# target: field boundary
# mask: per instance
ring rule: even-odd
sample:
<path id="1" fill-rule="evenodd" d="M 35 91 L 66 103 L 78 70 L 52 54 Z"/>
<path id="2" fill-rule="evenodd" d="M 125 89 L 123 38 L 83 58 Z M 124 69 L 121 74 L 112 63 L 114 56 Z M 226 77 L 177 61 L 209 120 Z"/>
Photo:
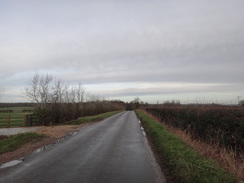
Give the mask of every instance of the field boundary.
<path id="1" fill-rule="evenodd" d="M 27 114 L 0 114 L 0 128 L 4 128 L 17 127 L 27 127 L 28 125 Z"/>
<path id="2" fill-rule="evenodd" d="M 146 115 L 143 111 L 137 109 L 136 113 L 146 131 L 146 132 L 152 143 L 158 156 L 163 157 L 164 167 L 168 170 L 170 175 L 178 182 L 195 182 L 210 183 L 214 182 L 233 183 L 237 181 L 237 178 L 231 173 L 216 165 L 215 162 L 198 154 L 194 149 L 190 147 L 181 140 L 173 135 L 168 131 L 159 123 L 155 120 Z"/>

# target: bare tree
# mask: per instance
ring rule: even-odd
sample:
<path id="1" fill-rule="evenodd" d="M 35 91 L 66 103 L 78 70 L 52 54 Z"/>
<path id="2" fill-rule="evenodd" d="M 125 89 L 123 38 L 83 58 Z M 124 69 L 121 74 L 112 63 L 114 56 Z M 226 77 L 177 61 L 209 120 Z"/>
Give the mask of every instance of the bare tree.
<path id="1" fill-rule="evenodd" d="M 50 85 L 53 79 L 53 76 L 49 74 L 45 74 L 47 75 L 43 75 L 40 77 L 40 81 L 39 90 L 41 98 L 41 102 L 43 106 L 43 108 L 45 108 L 47 103 L 51 101 L 52 98 L 51 87 Z"/>
<path id="2" fill-rule="evenodd" d="M 83 103 L 84 101 L 84 95 L 85 91 L 84 88 L 83 88 L 81 83 L 80 82 L 76 91 L 77 95 L 77 102 L 79 103 Z"/>
<path id="3" fill-rule="evenodd" d="M 63 102 L 64 92 L 64 84 L 59 80 L 55 81 L 55 82 L 52 88 L 52 103 L 61 103 Z"/>
<path id="4" fill-rule="evenodd" d="M 37 109 L 36 112 L 39 116 L 41 124 L 50 124 L 61 123 L 65 121 L 73 120 L 83 115 L 93 115 L 109 111 L 120 108 L 117 104 L 112 103 L 106 100 L 98 95 L 94 95 L 89 93 L 86 93 L 80 82 L 78 85 L 71 86 L 58 80 L 54 80 L 52 75 L 48 74 L 40 74 L 36 73 L 30 80 L 24 90 L 24 94 L 26 97 L 39 104 L 41 110 Z"/>
<path id="5" fill-rule="evenodd" d="M 135 97 L 135 98 L 132 102 L 133 106 L 135 109 L 139 108 L 139 107 L 142 102 L 140 98 L 139 97 Z"/>
<path id="6" fill-rule="evenodd" d="M 70 88 L 68 84 L 65 84 L 64 87 L 63 100 L 64 103 L 70 103 L 70 91 L 69 93 Z"/>
<path id="7" fill-rule="evenodd" d="M 27 98 L 31 99 L 31 100 L 36 102 L 39 103 L 40 98 L 38 90 L 39 80 L 39 76 L 40 78 L 39 74 L 36 73 L 33 77 L 28 83 L 28 86 L 25 87 L 25 94 Z"/>
<path id="8" fill-rule="evenodd" d="M 71 87 L 69 93 L 69 95 L 71 103 L 76 103 L 76 97 L 77 99 L 76 95 L 77 93 L 76 92 L 76 88 L 75 87 Z"/>
<path id="9" fill-rule="evenodd" d="M 46 107 L 46 104 L 50 101 L 51 101 L 52 96 L 51 89 L 51 83 L 53 79 L 53 76 L 49 74 L 43 75 L 36 73 L 33 77 L 28 83 L 27 87 L 25 87 L 25 95 L 30 99 L 38 103 L 42 109 Z"/>

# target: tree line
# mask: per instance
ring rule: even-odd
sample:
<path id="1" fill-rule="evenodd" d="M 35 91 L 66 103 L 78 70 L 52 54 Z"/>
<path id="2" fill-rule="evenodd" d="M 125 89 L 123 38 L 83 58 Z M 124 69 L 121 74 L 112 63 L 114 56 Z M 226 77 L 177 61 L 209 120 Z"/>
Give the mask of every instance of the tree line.
<path id="1" fill-rule="evenodd" d="M 52 74 L 42 74 L 36 73 L 29 81 L 24 89 L 24 94 L 28 99 L 37 104 L 37 107 L 34 112 L 40 119 L 42 125 L 56 124 L 65 122 L 73 120 L 83 116 L 100 114 L 101 113 L 111 111 L 125 109 L 125 104 L 121 101 L 110 101 L 96 95 L 91 94 L 88 92 L 86 92 L 81 83 L 74 85 L 70 86 L 70 85 L 54 78 Z"/>

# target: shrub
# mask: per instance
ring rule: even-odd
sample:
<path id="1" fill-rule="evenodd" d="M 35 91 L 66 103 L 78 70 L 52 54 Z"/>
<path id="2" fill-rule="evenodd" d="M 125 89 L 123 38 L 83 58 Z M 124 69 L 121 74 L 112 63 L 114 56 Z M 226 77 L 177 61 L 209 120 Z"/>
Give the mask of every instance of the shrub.
<path id="1" fill-rule="evenodd" d="M 39 121 L 39 125 L 49 125 L 51 121 L 51 111 L 50 111 L 46 109 L 45 109 L 38 108 L 34 110 L 33 114 L 37 119 Z"/>

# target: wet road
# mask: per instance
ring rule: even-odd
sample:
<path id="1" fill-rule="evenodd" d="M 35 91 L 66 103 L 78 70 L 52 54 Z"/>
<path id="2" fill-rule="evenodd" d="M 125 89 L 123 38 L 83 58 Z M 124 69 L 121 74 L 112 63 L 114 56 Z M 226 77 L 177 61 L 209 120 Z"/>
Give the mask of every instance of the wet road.
<path id="1" fill-rule="evenodd" d="M 48 150 L 37 153 L 34 153 L 26 157 L 23 162 L 13 167 L 5 168 L 0 169 L 0 182 L 11 182 L 26 183 L 30 182 L 61 183 L 73 183 L 77 182 L 84 183 L 149 183 L 164 182 L 162 175 L 159 171 L 151 152 L 148 147 L 146 139 L 143 135 L 139 124 L 135 114 L 132 110 L 128 112 L 123 112 L 108 118 L 102 121 L 89 126 L 83 129 L 76 135 L 65 140 L 64 141 Z"/>

